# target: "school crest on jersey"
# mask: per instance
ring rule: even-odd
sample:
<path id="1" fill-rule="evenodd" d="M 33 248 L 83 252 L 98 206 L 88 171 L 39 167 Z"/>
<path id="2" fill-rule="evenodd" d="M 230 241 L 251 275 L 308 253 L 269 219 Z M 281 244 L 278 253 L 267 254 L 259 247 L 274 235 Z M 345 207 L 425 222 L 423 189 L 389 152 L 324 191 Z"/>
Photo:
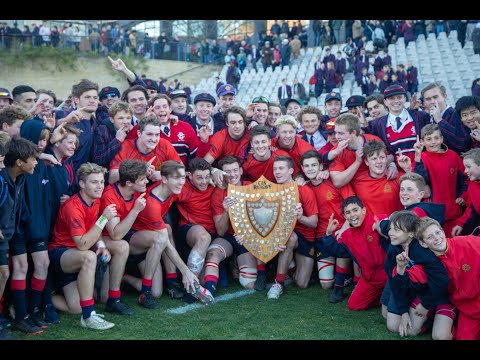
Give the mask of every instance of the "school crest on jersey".
<path id="1" fill-rule="evenodd" d="M 326 194 L 326 200 L 332 200 L 334 197 L 331 191 L 329 189 Z"/>
<path id="2" fill-rule="evenodd" d="M 182 140 L 181 141 L 185 139 L 185 134 L 182 132 L 180 132 L 177 134 L 178 140 Z"/>
<path id="3" fill-rule="evenodd" d="M 389 183 L 386 183 L 384 187 L 384 193 L 391 193 L 392 191 L 392 189 Z"/>
<path id="4" fill-rule="evenodd" d="M 471 266 L 467 264 L 463 264 L 462 266 L 462 270 L 465 272 L 469 271 L 471 270 Z"/>
<path id="5" fill-rule="evenodd" d="M 296 205 L 299 201 L 298 187 L 296 183 L 288 184 L 276 184 L 261 176 L 257 181 L 246 186 L 236 186 L 229 183 L 227 192 L 228 196 L 236 200 L 235 205 L 228 210 L 230 220 L 235 233 L 243 236 L 245 248 L 255 257 L 265 263 L 277 255 L 279 245 L 285 245 L 292 233 L 297 220 L 296 211 Z"/>
<path id="6" fill-rule="evenodd" d="M 411 130 L 412 135 L 416 136 L 416 130 L 414 125 L 413 127 L 412 125 Z"/>
<path id="7" fill-rule="evenodd" d="M 455 172 L 455 169 L 454 168 L 450 168 L 450 173 L 452 176 Z"/>
<path id="8" fill-rule="evenodd" d="M 373 241 L 373 236 L 371 235 L 367 235 L 366 239 L 369 243 Z"/>

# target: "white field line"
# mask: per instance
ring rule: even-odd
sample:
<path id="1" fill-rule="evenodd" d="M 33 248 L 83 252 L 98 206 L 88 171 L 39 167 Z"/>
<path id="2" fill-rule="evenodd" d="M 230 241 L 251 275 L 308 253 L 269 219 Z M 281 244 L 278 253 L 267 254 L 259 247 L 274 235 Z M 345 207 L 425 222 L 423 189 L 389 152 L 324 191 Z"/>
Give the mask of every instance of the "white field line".
<path id="1" fill-rule="evenodd" d="M 215 303 L 224 301 L 228 301 L 232 299 L 255 293 L 256 291 L 253 289 L 246 289 L 240 291 L 219 296 L 215 298 Z M 171 314 L 183 314 L 192 310 L 193 310 L 207 306 L 199 302 L 198 302 L 184 306 L 167 310 L 166 313 Z M 209 307 L 213 305 L 208 305 Z"/>

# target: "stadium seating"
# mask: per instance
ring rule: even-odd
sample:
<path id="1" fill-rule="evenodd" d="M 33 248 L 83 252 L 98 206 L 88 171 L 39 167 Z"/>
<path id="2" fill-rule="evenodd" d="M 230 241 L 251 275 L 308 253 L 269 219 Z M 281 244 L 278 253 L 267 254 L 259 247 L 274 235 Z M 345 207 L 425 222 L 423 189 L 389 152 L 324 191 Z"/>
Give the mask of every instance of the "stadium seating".
<path id="1" fill-rule="evenodd" d="M 480 55 L 474 55 L 472 41 L 467 41 L 463 50 L 457 38 L 457 31 L 451 31 L 448 38 L 444 32 L 437 36 L 431 33 L 426 37 L 421 35 L 414 41 L 405 46 L 404 38 L 400 37 L 395 44 L 390 44 L 388 48 L 389 54 L 392 58 L 392 65 L 395 71 L 397 63 L 407 66 L 410 61 L 418 69 L 419 91 L 430 82 L 436 81 L 441 83 L 447 88 L 448 105 L 454 106 L 459 97 L 471 94 L 470 88 L 473 80 L 480 74 Z M 293 61 L 282 69 L 278 65 L 273 72 L 270 66 L 265 72 L 260 62 L 257 63 L 257 71 L 255 71 L 249 61 L 242 75 L 237 96 L 237 104 L 243 107 L 247 106 L 253 97 L 261 94 L 268 97 L 272 101 L 278 102 L 277 91 L 282 79 L 286 78 L 288 84 L 292 84 L 295 77 L 302 83 L 308 93 L 310 88 L 309 81 L 314 72 L 313 65 L 317 55 L 325 56 L 325 50 L 321 47 L 301 49 L 299 58 Z M 353 76 L 352 69 L 348 69 L 342 86 L 339 90 L 344 101 L 352 95 L 361 94 L 361 89 L 357 85 Z M 215 95 L 215 76 L 219 76 L 224 82 L 227 69 L 226 64 L 219 73 L 213 73 L 210 78 L 204 79 L 197 85 L 192 88 L 194 95 L 205 90 Z M 324 112 L 324 101 L 326 94 L 324 93 L 317 99 L 312 96 L 307 104 L 317 106 Z M 343 48 L 345 44 L 337 44 L 330 47 L 332 55 Z M 367 52 L 373 50 L 373 44 L 370 40 L 366 45 Z M 369 72 L 373 73 L 373 68 L 371 64 Z"/>

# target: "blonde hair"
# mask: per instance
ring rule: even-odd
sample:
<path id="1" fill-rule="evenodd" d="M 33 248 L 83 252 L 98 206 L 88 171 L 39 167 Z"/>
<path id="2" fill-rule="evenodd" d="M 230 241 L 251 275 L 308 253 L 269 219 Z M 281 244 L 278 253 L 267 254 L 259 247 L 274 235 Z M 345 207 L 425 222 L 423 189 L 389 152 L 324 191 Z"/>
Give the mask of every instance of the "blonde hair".
<path id="1" fill-rule="evenodd" d="M 279 117 L 278 117 L 274 125 L 277 130 L 283 125 L 287 124 L 290 125 L 296 130 L 298 124 L 294 117 L 290 115 L 283 115 Z"/>
<path id="2" fill-rule="evenodd" d="M 77 171 L 77 176 L 80 182 L 81 181 L 85 181 L 88 176 L 92 174 L 95 174 L 100 173 L 105 174 L 107 171 L 107 169 L 97 164 L 88 162 L 82 164 Z"/>
<path id="3" fill-rule="evenodd" d="M 427 228 L 431 226 L 431 225 L 435 225 L 439 227 L 443 231 L 442 227 L 438 221 L 429 217 L 425 217 L 423 218 L 419 218 L 415 226 L 415 238 L 420 241 L 424 241 L 423 239 L 423 235 Z"/>

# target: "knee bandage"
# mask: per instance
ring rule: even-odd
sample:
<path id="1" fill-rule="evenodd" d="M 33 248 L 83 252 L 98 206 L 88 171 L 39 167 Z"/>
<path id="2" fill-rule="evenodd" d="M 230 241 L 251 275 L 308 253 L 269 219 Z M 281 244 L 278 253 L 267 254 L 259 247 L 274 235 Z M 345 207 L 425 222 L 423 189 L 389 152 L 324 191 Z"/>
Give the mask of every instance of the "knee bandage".
<path id="1" fill-rule="evenodd" d="M 221 253 L 223 258 L 221 260 L 227 259 L 226 258 L 226 252 L 224 248 L 219 244 L 212 244 L 208 247 L 207 252 L 207 253 L 212 250 L 217 250 Z"/>
<path id="2" fill-rule="evenodd" d="M 239 268 L 239 281 L 242 286 L 245 287 L 249 284 L 250 284 L 256 281 L 257 277 L 257 269 L 255 268 L 250 267 L 246 266 L 243 266 Z"/>
<path id="3" fill-rule="evenodd" d="M 188 268 L 196 275 L 198 275 L 201 271 L 203 267 L 205 260 L 198 252 L 192 249 L 188 257 L 187 264 Z"/>
<path id="4" fill-rule="evenodd" d="M 334 259 L 325 258 L 317 260 L 318 276 L 320 281 L 323 282 L 327 282 L 334 281 Z"/>

